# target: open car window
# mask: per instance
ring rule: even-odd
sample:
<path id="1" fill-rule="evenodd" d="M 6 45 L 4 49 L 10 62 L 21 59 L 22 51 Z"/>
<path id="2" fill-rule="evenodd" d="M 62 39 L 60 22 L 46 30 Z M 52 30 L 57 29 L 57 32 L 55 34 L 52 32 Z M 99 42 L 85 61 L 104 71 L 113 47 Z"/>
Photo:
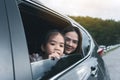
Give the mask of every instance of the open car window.
<path id="1" fill-rule="evenodd" d="M 24 2 L 25 3 L 21 3 L 20 2 L 19 7 L 21 14 L 22 18 L 25 31 L 27 41 L 29 50 L 30 53 L 39 51 L 40 47 L 41 41 L 45 35 L 49 30 L 56 29 L 61 30 L 70 25 L 71 25 L 70 22 L 62 18 L 61 18 L 55 14 L 50 12 L 51 11 L 48 11 L 45 9 L 36 5 L 36 6 L 27 2 L 26 3 Z"/>
<path id="2" fill-rule="evenodd" d="M 70 20 L 65 19 L 64 16 L 61 15 L 49 9 L 44 6 L 33 2 L 29 0 L 28 1 L 24 1 L 20 2 L 18 7 L 19 7 L 20 12 L 22 19 L 25 32 L 26 40 L 27 42 L 29 55 L 33 53 L 38 53 L 40 52 L 40 48 L 43 37 L 47 34 L 49 30 L 58 29 L 60 31 L 61 31 L 65 28 L 71 25 L 73 25 L 68 21 Z M 34 80 L 41 78 L 43 75 L 44 77 L 44 72 L 50 71 L 50 69 L 57 63 L 56 59 L 55 61 L 47 59 L 45 60 L 43 60 L 31 63 L 31 65 L 33 77 Z M 78 59 L 72 60 L 72 58 L 76 58 L 74 56 L 72 57 L 71 55 L 71 60 L 75 62 L 72 62 L 72 64 L 76 62 L 80 59 Z M 66 65 L 65 68 L 69 67 L 70 66 L 72 65 Z M 71 61 L 67 59 L 69 58 L 66 58 L 66 61 Z M 60 65 L 62 65 L 61 63 Z M 47 66 L 48 65 L 50 66 Z"/>

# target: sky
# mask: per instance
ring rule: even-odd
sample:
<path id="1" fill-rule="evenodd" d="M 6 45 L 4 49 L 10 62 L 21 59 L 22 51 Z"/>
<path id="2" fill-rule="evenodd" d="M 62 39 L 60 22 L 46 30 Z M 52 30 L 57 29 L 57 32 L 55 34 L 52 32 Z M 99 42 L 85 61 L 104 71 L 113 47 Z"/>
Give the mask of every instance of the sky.
<path id="1" fill-rule="evenodd" d="M 111 19 L 116 21 L 120 21 L 120 0 L 40 0 L 42 3 L 50 8 L 55 10 L 61 13 L 66 15 L 77 16 L 89 16 L 95 18 L 107 19 Z"/>

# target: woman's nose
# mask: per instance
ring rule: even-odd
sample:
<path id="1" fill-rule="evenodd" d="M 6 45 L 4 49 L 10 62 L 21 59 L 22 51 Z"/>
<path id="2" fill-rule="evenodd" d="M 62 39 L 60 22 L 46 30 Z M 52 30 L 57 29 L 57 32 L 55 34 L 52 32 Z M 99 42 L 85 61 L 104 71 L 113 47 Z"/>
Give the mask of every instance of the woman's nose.
<path id="1" fill-rule="evenodd" d="M 73 44 L 73 42 L 71 40 L 67 42 L 67 46 L 68 45 L 72 46 Z"/>

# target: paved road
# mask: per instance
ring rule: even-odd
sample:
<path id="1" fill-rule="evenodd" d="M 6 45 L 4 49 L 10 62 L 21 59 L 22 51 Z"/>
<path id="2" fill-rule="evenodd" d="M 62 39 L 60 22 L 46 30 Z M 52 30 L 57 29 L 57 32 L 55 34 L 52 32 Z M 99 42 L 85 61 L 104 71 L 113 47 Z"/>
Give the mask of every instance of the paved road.
<path id="1" fill-rule="evenodd" d="M 104 56 L 103 55 L 103 60 L 104 60 L 106 65 L 107 65 L 109 73 L 110 73 L 111 80 L 120 80 L 120 48 L 118 48 L 110 52 Z"/>

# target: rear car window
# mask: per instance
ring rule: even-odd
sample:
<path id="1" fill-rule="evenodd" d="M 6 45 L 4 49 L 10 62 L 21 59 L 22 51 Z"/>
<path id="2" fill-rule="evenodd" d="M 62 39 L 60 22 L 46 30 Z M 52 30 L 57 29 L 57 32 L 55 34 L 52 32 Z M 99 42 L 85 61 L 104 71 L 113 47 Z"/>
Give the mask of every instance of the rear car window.
<path id="1" fill-rule="evenodd" d="M 45 9 L 47 8 L 41 5 L 38 6 L 38 5 L 34 3 L 34 4 L 29 3 L 31 2 L 21 2 L 23 3 L 19 3 L 19 8 L 23 23 L 25 32 L 25 34 L 27 42 L 29 54 L 30 55 L 34 53 L 40 53 L 41 50 L 40 49 L 43 38 L 47 34 L 49 30 L 58 29 L 60 31 L 67 27 L 71 25 L 71 23 L 67 20 L 65 18 L 58 16 L 61 14 L 56 14 L 56 13 L 49 9 Z M 49 60 L 45 59 L 47 60 L 42 60 L 35 62 L 31 63 L 32 72 L 33 74 L 33 78 L 34 80 L 39 79 L 43 76 L 44 76 L 44 72 L 48 71 L 49 70 L 56 64 L 57 60 Z"/>

